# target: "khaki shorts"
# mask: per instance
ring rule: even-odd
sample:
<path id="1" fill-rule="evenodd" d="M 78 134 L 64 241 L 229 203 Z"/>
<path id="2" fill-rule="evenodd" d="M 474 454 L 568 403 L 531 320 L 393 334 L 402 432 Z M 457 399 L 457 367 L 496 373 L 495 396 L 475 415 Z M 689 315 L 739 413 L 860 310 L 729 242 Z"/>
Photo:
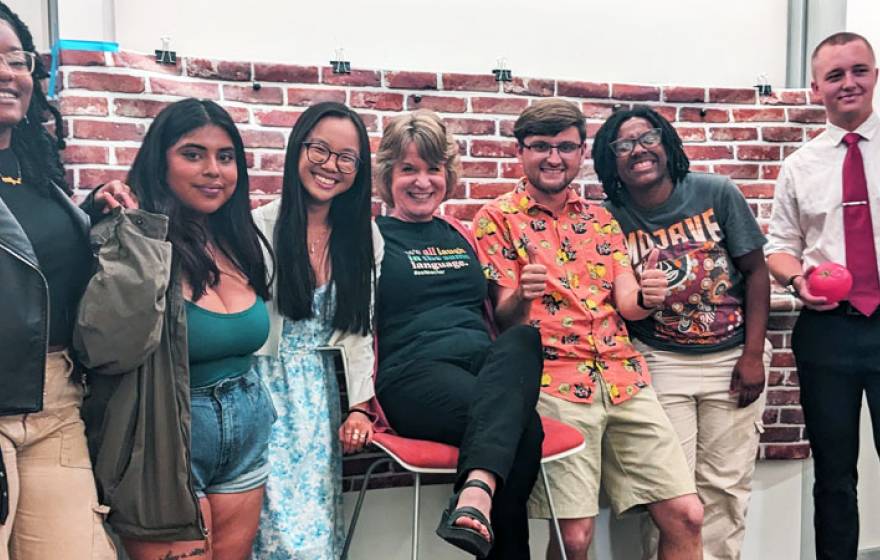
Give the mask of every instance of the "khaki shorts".
<path id="1" fill-rule="evenodd" d="M 615 514 L 619 516 L 634 508 L 696 492 L 694 482 L 676 434 L 651 387 L 644 388 L 632 398 L 618 405 L 612 405 L 604 381 L 596 385 L 593 404 L 574 403 L 542 393 L 536 408 L 541 415 L 555 418 L 579 429 L 585 437 L 587 447 L 579 453 L 547 464 L 546 469 L 558 518 L 566 519 L 595 517 L 598 513 L 600 481 Z M 534 518 L 551 518 L 542 480 L 540 476 L 529 499 L 529 515 Z"/>

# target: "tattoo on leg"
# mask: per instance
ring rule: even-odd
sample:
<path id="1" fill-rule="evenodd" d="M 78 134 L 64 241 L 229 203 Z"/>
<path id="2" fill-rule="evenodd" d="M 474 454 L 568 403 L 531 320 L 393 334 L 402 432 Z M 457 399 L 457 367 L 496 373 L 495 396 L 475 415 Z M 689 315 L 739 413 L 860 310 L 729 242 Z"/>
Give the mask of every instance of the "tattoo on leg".
<path id="1" fill-rule="evenodd" d="M 206 555 L 206 548 L 198 547 L 188 552 L 178 553 L 171 553 L 170 551 L 163 556 L 159 560 L 184 560 L 182 559 L 201 557 Z"/>

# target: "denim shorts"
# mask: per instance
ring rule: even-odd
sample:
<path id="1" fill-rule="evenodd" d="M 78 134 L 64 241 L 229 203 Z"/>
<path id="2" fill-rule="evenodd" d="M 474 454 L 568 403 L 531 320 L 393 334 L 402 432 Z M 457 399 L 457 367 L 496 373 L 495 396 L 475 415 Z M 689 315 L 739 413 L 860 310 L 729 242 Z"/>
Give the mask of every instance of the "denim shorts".
<path id="1" fill-rule="evenodd" d="M 269 475 L 268 452 L 268 440 L 273 422 L 277 417 L 271 397 L 257 373 L 252 369 L 247 373 L 237 377 L 223 379 L 212 385 L 191 389 L 191 459 L 194 489 L 199 498 L 209 494 L 246 492 L 264 485 Z"/>

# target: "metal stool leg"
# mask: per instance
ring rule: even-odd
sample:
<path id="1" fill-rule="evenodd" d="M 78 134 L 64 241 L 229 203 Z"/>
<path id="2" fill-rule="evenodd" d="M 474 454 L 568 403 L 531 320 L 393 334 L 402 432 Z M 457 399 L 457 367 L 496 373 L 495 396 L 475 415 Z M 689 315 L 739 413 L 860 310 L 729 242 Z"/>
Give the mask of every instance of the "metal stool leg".
<path id="1" fill-rule="evenodd" d="M 549 507 L 550 508 L 552 524 L 555 532 L 562 560 L 567 560 L 567 556 L 562 538 L 559 522 L 556 512 L 544 464 L 541 464 L 540 468 Z"/>
<path id="2" fill-rule="evenodd" d="M 413 527 L 412 546 L 412 560 L 417 560 L 418 556 L 419 515 L 420 495 L 420 473 L 415 473 L 414 494 Z"/>
<path id="3" fill-rule="evenodd" d="M 372 463 L 365 473 L 363 481 L 353 513 L 347 533 L 344 546 L 339 560 L 346 560 L 356 527 L 369 482 L 374 470 L 380 465 L 393 463 L 392 459 L 386 457 L 379 459 Z"/>

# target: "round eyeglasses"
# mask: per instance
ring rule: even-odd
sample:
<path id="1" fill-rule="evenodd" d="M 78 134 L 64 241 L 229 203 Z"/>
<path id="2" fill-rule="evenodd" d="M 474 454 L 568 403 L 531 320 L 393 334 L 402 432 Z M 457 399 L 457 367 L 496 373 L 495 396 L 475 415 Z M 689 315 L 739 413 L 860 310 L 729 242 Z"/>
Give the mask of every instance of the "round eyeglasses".
<path id="1" fill-rule="evenodd" d="M 331 150 L 324 144 L 317 142 L 303 142 L 302 145 L 306 147 L 306 154 L 309 161 L 315 164 L 325 164 L 332 156 L 336 155 L 336 167 L 338 171 L 344 174 L 351 174 L 356 172 L 360 163 L 360 158 L 352 154 L 345 152 L 340 153 Z"/>

